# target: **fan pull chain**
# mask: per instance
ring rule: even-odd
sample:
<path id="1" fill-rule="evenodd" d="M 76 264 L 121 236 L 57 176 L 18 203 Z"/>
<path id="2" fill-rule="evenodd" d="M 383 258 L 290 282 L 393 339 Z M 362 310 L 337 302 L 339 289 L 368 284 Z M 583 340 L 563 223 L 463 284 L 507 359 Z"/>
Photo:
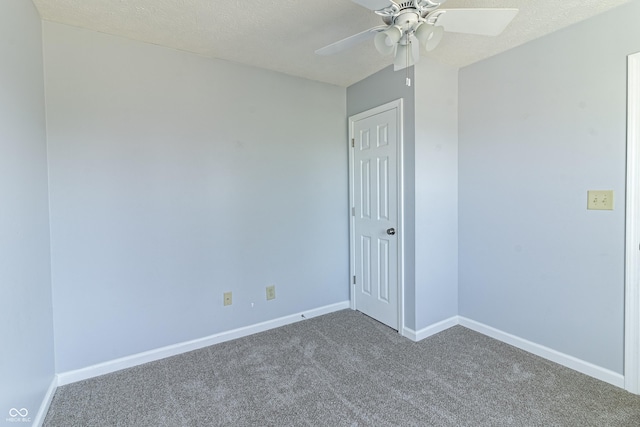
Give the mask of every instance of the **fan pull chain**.
<path id="1" fill-rule="evenodd" d="M 411 87 L 411 80 L 409 76 L 409 57 L 412 46 L 411 45 L 412 41 L 407 33 L 408 47 L 406 50 L 406 85 L 407 87 Z"/>

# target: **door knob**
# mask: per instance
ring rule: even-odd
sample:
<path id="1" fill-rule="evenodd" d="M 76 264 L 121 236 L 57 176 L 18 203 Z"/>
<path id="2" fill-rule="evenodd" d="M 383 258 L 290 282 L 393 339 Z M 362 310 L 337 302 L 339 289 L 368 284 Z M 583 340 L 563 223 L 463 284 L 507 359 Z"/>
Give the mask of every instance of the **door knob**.
<path id="1" fill-rule="evenodd" d="M 386 233 L 389 235 L 395 235 L 396 233 L 396 232 L 395 228 L 390 228 L 386 230 Z"/>

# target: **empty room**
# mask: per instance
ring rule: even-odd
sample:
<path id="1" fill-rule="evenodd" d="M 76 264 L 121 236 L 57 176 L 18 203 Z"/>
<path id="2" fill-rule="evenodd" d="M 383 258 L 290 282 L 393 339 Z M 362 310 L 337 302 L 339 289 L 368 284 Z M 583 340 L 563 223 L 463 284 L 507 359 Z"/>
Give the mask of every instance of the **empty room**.
<path id="1" fill-rule="evenodd" d="M 0 424 L 31 426 L 171 426 L 242 425 L 377 426 L 640 426 L 640 27 L 640 0 L 499 1 L 436 0 L 218 1 L 212 0 L 1 0 L 0 9 Z"/>

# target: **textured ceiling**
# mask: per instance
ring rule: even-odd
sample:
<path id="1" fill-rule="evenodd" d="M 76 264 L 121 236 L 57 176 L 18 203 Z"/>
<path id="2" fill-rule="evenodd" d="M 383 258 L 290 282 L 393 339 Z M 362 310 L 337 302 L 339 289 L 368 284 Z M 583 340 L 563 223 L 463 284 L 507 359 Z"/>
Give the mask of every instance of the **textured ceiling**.
<path id="1" fill-rule="evenodd" d="M 348 86 L 392 64 L 393 58 L 379 56 L 372 42 L 366 42 L 347 51 L 331 56 L 316 56 L 314 50 L 382 23 L 374 13 L 348 0 L 248 0 L 33 0 L 43 19 L 200 54 L 209 57 L 222 59 L 343 86 Z M 439 47 L 426 55 L 440 62 L 456 66 L 465 66 L 630 1 L 621 0 L 448 0 L 442 8 L 475 7 L 516 7 L 520 12 L 500 37 L 491 37 L 446 33 Z"/>

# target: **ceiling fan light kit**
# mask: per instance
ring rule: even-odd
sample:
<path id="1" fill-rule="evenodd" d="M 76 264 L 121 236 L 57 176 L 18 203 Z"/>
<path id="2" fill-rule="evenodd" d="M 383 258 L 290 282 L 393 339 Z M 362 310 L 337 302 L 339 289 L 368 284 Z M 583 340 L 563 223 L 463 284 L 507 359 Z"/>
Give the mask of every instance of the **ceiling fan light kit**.
<path id="1" fill-rule="evenodd" d="M 415 65 L 415 60 L 414 56 L 411 51 L 411 47 L 407 45 L 398 45 L 394 62 L 394 70 L 398 70 L 406 68 Z M 409 86 L 411 82 L 407 82 L 407 86 Z"/>
<path id="2" fill-rule="evenodd" d="M 396 45 L 402 37 L 402 31 L 399 27 L 395 26 L 391 26 L 375 35 L 374 42 L 375 46 L 378 51 L 383 55 L 388 55 L 392 53 L 395 49 Z"/>
<path id="3" fill-rule="evenodd" d="M 429 52 L 436 48 L 442 39 L 444 31 L 489 36 L 498 36 L 517 14 L 518 9 L 438 9 L 446 0 L 415 0 L 400 2 L 392 0 L 351 0 L 355 3 L 373 11 L 381 17 L 386 26 L 375 27 L 317 50 L 316 54 L 327 55 L 339 52 L 374 37 L 374 44 L 378 52 L 383 55 L 395 54 L 394 69 L 399 70 L 412 66 L 420 60 L 420 47 Z"/>
<path id="4" fill-rule="evenodd" d="M 438 45 L 442 39 L 444 32 L 444 28 L 441 26 L 433 27 L 432 31 L 428 34 L 426 39 L 423 43 L 427 52 L 434 50 Z"/>
<path id="5" fill-rule="evenodd" d="M 425 45 L 426 43 L 431 37 L 433 33 L 435 27 L 431 25 L 425 25 L 424 23 L 418 27 L 415 32 L 415 36 L 419 41 L 421 45 Z"/>

